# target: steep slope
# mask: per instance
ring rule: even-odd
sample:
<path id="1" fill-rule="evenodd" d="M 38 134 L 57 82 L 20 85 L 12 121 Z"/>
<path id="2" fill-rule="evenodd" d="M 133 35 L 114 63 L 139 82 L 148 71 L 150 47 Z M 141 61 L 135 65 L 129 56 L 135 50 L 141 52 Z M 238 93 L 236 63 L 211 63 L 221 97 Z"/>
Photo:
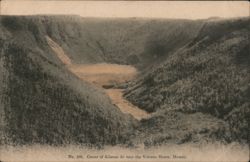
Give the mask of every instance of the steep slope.
<path id="1" fill-rule="evenodd" d="M 249 34 L 250 24 L 249 18 L 241 18 L 243 19 L 223 20 L 208 20 L 204 25 L 195 39 L 189 44 L 169 57 L 165 62 L 149 72 L 132 84 L 126 93 L 126 97 L 134 104 L 150 112 L 155 112 L 154 117 L 142 123 L 142 129 L 146 129 L 148 124 L 152 124 L 152 129 L 156 130 L 156 134 L 160 132 L 161 136 L 158 142 L 167 141 L 175 137 L 167 136 L 175 126 L 181 128 L 179 133 L 184 135 L 189 134 L 187 142 L 196 138 L 202 134 L 217 134 L 216 136 L 229 142 L 238 140 L 244 142 L 248 141 L 249 131 L 249 122 L 250 114 L 249 109 L 250 105 L 249 98 L 249 85 L 250 81 L 249 74 L 250 65 L 249 54 Z M 175 116 L 183 116 L 187 119 L 192 116 L 188 123 L 195 124 L 195 122 L 204 123 L 197 128 L 184 124 L 188 122 Z M 216 123 L 220 123 L 218 126 L 210 127 Z M 211 122 L 204 122 L 208 117 Z M 157 142 L 157 136 L 152 137 Z M 198 130 L 207 130 L 202 133 Z"/>
<path id="2" fill-rule="evenodd" d="M 245 143 L 248 137 L 249 120 L 249 30 L 250 26 L 248 18 L 228 20 L 217 19 L 199 20 L 137 19 L 112 19 L 82 18 L 78 16 L 0 16 L 0 22 L 0 83 L 0 124 L 1 142 L 16 143 L 35 143 L 64 144 L 68 143 L 95 144 L 101 145 L 106 144 L 130 143 L 144 142 L 145 146 L 158 145 L 171 142 L 180 144 L 185 142 L 220 141 L 230 142 L 238 140 Z M 121 113 L 102 92 L 81 81 L 68 71 L 64 64 L 91 64 L 104 62 L 135 65 L 142 73 L 135 82 L 122 85 L 122 87 L 128 87 L 125 97 L 138 107 L 150 112 L 154 112 L 151 118 L 142 120 L 138 123 L 128 116 Z M 55 56 L 54 49 L 58 49 L 66 55 Z M 64 59 L 62 63 L 58 58 Z M 58 44 L 51 42 L 49 38 Z M 50 49 L 47 40 L 52 47 Z"/>
<path id="3" fill-rule="evenodd" d="M 44 35 L 48 35 L 53 40 L 58 43 L 75 63 L 97 63 L 104 62 L 124 64 L 132 64 L 141 67 L 147 67 L 156 63 L 159 63 L 172 53 L 195 38 L 203 23 L 203 21 L 160 19 L 154 19 L 126 18 L 122 19 L 110 18 L 106 19 L 92 18 L 82 18 L 79 16 L 33 16 L 9 17 L 5 16 L 3 19 L 3 23 L 11 28 L 21 28 L 30 31 L 35 37 L 40 47 L 46 42 Z"/>
<path id="4" fill-rule="evenodd" d="M 123 91 L 122 89 L 114 89 L 113 87 L 118 84 L 126 83 L 127 82 L 135 77 L 137 73 L 136 69 L 129 65 L 108 64 L 106 63 L 88 65 L 80 64 L 72 64 L 72 62 L 67 55 L 59 45 L 50 38 L 51 37 L 46 36 L 47 41 L 49 45 L 54 52 L 57 56 L 72 73 L 79 78 L 90 83 L 94 87 L 102 88 L 110 98 L 113 104 L 117 106 L 123 113 L 127 114 L 131 114 L 135 119 L 139 120 L 142 118 L 149 117 L 148 113 L 138 108 L 131 104 L 122 97 Z"/>
<path id="5" fill-rule="evenodd" d="M 27 25 L 22 18 L 15 18 L 7 19 L 0 17 L 0 47 L 1 51 L 0 56 L 0 82 L 1 80 L 0 89 L 1 140 L 1 144 L 29 144 L 34 143 L 58 145 L 59 144 L 68 144 L 99 145 L 125 143 L 127 140 L 127 135 L 133 128 L 134 119 L 124 114 L 114 107 L 106 95 L 100 91 L 81 81 L 68 71 L 53 53 L 45 40 L 45 36 L 33 33 L 36 28 L 31 28 L 28 31 Z"/>

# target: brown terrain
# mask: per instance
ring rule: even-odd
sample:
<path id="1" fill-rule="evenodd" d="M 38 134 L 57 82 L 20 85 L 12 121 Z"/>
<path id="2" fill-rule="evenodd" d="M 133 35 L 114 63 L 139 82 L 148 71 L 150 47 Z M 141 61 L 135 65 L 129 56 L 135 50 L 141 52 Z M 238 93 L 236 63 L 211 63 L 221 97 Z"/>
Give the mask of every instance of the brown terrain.
<path id="1" fill-rule="evenodd" d="M 123 89 L 111 88 L 106 89 L 102 87 L 104 87 L 127 82 L 135 78 L 137 74 L 137 70 L 133 66 L 127 65 L 109 64 L 105 63 L 95 64 L 73 64 L 71 60 L 60 46 L 54 41 L 50 37 L 46 36 L 47 41 L 49 45 L 52 49 L 56 55 L 68 68 L 74 74 L 81 79 L 88 82 L 95 87 L 100 88 L 108 95 L 114 105 L 116 105 L 122 112 L 127 114 L 131 114 L 135 119 L 140 120 L 143 118 L 149 118 L 149 113 L 139 108 L 131 103 L 123 97 Z"/>
<path id="2" fill-rule="evenodd" d="M 99 151 L 100 155 L 115 155 L 115 151 L 128 155 L 134 156 L 136 151 L 142 155 L 170 155 L 169 159 L 163 158 L 156 161 L 178 160 L 171 155 L 186 156 L 185 161 L 249 161 L 249 121 L 250 93 L 248 84 L 250 80 L 248 76 L 250 64 L 249 45 L 249 18 L 237 18 L 231 19 L 218 18 L 215 22 L 210 19 L 198 20 L 191 20 L 128 18 L 121 19 L 87 18 L 71 15 L 3 16 L 0 19 L 0 117 L 0 161 L 30 161 L 27 155 L 33 155 L 31 159 L 48 157 L 55 157 L 56 153 L 60 153 L 53 161 L 58 161 L 57 157 L 65 161 L 70 154 L 76 158 L 83 153 L 99 155 L 92 151 Z M 128 160 L 141 160 L 133 158 Z M 124 148 L 124 152 L 119 151 Z"/>

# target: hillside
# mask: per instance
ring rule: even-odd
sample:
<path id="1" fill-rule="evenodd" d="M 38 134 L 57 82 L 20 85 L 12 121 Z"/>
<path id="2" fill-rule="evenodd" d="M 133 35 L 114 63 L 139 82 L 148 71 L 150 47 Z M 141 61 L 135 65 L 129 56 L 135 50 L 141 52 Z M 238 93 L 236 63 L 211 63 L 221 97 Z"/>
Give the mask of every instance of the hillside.
<path id="1" fill-rule="evenodd" d="M 99 145 L 97 146 L 120 144 L 127 142 L 127 134 L 133 129 L 134 119 L 124 114 L 115 107 L 107 96 L 99 90 L 92 87 L 87 83 L 83 82 L 68 71 L 53 53 L 53 52 L 40 34 L 36 35 L 32 32 L 37 29 L 31 27 L 32 31 L 27 29 L 25 22 L 18 25 L 19 21 L 25 21 L 21 18 L 12 18 L 9 20 L 1 17 L 0 32 L 0 65 L 1 69 L 0 78 L 0 96 L 1 128 L 1 144 L 36 144 L 34 143 L 55 145 L 68 144 Z"/>
<path id="2" fill-rule="evenodd" d="M 53 40 L 57 42 L 66 52 L 75 63 L 97 63 L 104 62 L 124 64 L 132 64 L 141 67 L 161 61 L 165 57 L 184 45 L 194 38 L 201 27 L 204 21 L 156 19 L 131 18 L 127 19 L 110 18 L 106 19 L 92 18 L 82 18 L 79 16 L 33 16 L 11 17 L 5 16 L 3 19 L 3 24 L 9 25 L 12 30 L 24 31 L 28 31 L 33 34 L 39 46 L 42 47 L 46 40 L 43 35 L 48 35 Z"/>
<path id="3" fill-rule="evenodd" d="M 250 25 L 248 17 L 240 19 L 207 21 L 203 26 L 195 39 L 181 49 L 170 56 L 160 65 L 139 78 L 130 86 L 125 95 L 132 103 L 149 112 L 155 112 L 154 117 L 148 120 L 142 121 L 141 130 L 148 130 L 148 125 L 152 124 L 151 130 L 148 136 L 153 136 L 151 140 L 156 143 L 168 142 L 175 138 L 177 134 L 187 137 L 186 141 L 194 141 L 200 138 L 207 133 L 217 138 L 228 142 L 233 141 L 237 141 L 246 142 L 249 137 L 249 120 L 250 114 L 249 109 L 250 105 L 249 98 L 250 91 L 249 85 L 250 81 L 249 74 L 250 65 L 249 48 L 249 33 Z M 181 128 L 176 133 L 174 127 Z"/>
<path id="4" fill-rule="evenodd" d="M 124 144 L 131 146 L 143 144 L 147 147 L 172 143 L 177 144 L 211 142 L 236 142 L 246 143 L 248 138 L 250 97 L 249 89 L 249 31 L 250 27 L 249 18 L 225 19 L 188 20 L 125 18 L 83 18 L 79 16 L 43 16 L 0 16 L 0 117 L 1 144 L 29 144 L 33 143 L 57 145 L 62 144 L 71 144 L 94 145 L 98 146 Z M 124 114 L 128 109 L 130 113 L 137 112 L 137 116 Z M 118 105 L 125 107 L 122 112 Z M 122 102 L 114 102 L 115 98 Z"/>

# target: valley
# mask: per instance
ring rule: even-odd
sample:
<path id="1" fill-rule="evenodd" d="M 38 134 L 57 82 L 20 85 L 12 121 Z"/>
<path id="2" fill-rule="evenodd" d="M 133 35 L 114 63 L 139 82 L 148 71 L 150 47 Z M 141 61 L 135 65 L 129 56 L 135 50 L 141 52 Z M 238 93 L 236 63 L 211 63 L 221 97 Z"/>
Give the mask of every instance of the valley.
<path id="1" fill-rule="evenodd" d="M 234 143 L 246 146 L 248 137 L 249 101 L 249 43 L 249 18 L 244 17 L 231 19 L 217 18 L 194 20 L 173 19 L 115 18 L 85 18 L 74 15 L 38 15 L 36 16 L 0 16 L 0 112 L 1 118 L 0 123 L 1 145 L 14 144 L 19 145 L 40 144 L 56 146 L 74 145 L 86 147 L 102 148 L 108 146 L 119 146 L 131 148 L 150 148 L 159 146 L 193 144 L 202 147 L 207 144 L 219 143 L 223 145 Z"/>
<path id="2" fill-rule="evenodd" d="M 115 88 L 115 85 L 125 83 L 132 80 L 136 77 L 137 73 L 136 69 L 130 65 L 106 64 L 108 63 L 92 64 L 86 65 L 76 64 L 72 64 L 72 62 L 59 45 L 46 35 L 46 38 L 48 43 L 55 53 L 56 56 L 65 64 L 67 68 L 79 78 L 89 83 L 94 87 L 102 89 L 109 97 L 114 105 L 118 107 L 123 113 L 130 114 L 136 119 L 139 120 L 149 117 L 149 114 L 145 111 L 135 106 L 128 101 L 123 97 L 123 89 L 119 88 Z"/>
<path id="3" fill-rule="evenodd" d="M 145 111 L 132 104 L 127 100 L 123 97 L 124 89 L 120 88 L 116 88 L 116 84 L 117 85 L 131 81 L 135 78 L 137 73 L 136 69 L 131 66 L 126 65 L 108 64 L 94 64 L 90 65 L 72 65 L 68 67 L 70 71 L 80 78 L 81 79 L 88 82 L 95 87 L 100 88 L 108 95 L 114 105 L 118 107 L 122 112 L 127 114 L 131 114 L 135 119 L 140 120 L 143 118 L 148 118 L 149 114 Z"/>

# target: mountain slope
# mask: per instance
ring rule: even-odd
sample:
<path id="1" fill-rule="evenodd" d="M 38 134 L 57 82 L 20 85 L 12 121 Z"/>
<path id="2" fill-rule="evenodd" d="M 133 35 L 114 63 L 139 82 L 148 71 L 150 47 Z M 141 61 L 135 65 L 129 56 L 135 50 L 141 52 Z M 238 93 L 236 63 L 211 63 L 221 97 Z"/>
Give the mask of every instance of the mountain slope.
<path id="1" fill-rule="evenodd" d="M 53 53 L 47 43 L 43 43 L 44 38 L 37 38 L 43 35 L 35 35 L 24 27 L 25 23 L 20 23 L 20 26 L 16 25 L 7 25 L 1 17 L 0 34 L 0 64 L 1 68 L 0 79 L 1 83 L 0 90 L 1 134 L 1 144 L 29 144 L 34 143 L 58 145 L 59 144 L 68 144 L 99 145 L 125 143 L 127 140 L 127 135 L 133 128 L 134 120 L 130 117 L 125 115 L 112 105 L 111 102 L 105 94 L 99 90 L 94 88 L 78 79 L 66 69 Z M 23 20 L 23 19 L 11 20 L 13 24 Z"/>
<path id="2" fill-rule="evenodd" d="M 0 23 L 0 110 L 1 142 L 25 144 L 32 143 L 67 144 L 67 143 L 94 144 L 98 145 L 143 142 L 146 146 L 157 145 L 172 142 L 180 144 L 187 142 L 218 141 L 230 142 L 235 141 L 246 142 L 248 137 L 249 119 L 249 39 L 249 18 L 230 19 L 185 20 L 153 19 L 112 19 L 82 18 L 78 16 L 0 16 Z M 102 62 L 109 63 L 128 64 L 136 66 L 141 72 L 136 81 L 121 86 L 127 88 L 125 97 L 137 106 L 149 112 L 153 112 L 152 117 L 138 122 L 120 112 L 102 91 L 93 88 L 88 84 L 81 81 L 68 71 L 64 64 L 93 64 Z M 64 63 L 59 60 L 48 44 L 55 45 L 49 38 L 57 43 L 56 48 L 63 52 Z"/>
<path id="3" fill-rule="evenodd" d="M 179 121 L 168 115 L 170 114 L 185 114 L 187 118 L 191 115 L 194 116 L 200 116 L 200 113 L 211 116 L 218 121 L 225 123 L 222 128 L 217 128 L 220 133 L 223 128 L 224 134 L 219 134 L 220 138 L 224 138 L 228 141 L 232 140 L 247 141 L 249 133 L 249 109 L 250 105 L 249 100 L 249 82 L 250 84 L 249 75 L 249 31 L 250 27 L 249 18 L 244 18 L 240 19 L 207 21 L 204 25 L 195 39 L 180 50 L 173 54 L 163 63 L 149 72 L 132 84 L 127 91 L 125 96 L 134 104 L 150 112 L 156 112 L 154 117 L 147 122 L 161 122 L 162 126 L 152 126 L 156 129 L 164 129 L 165 134 L 172 129 L 165 129 L 171 122 L 167 120 L 173 119 L 178 125 Z M 209 123 L 203 125 L 208 131 L 214 131 L 214 129 L 210 129 Z M 196 133 L 191 131 L 193 136 L 197 136 L 197 130 Z M 184 129 L 191 129 L 187 125 Z M 179 125 L 183 126 L 184 123 Z"/>
<path id="4" fill-rule="evenodd" d="M 89 18 L 82 18 L 79 16 L 23 16 L 19 17 L 9 16 L 3 16 L 3 25 L 8 26 L 14 30 L 19 31 L 29 31 L 34 37 L 40 47 L 44 46 L 46 41 L 43 35 L 48 35 L 50 38 L 58 43 L 75 63 L 97 63 L 104 62 L 124 64 L 132 64 L 141 67 L 146 67 L 162 61 L 166 57 L 179 48 L 191 41 L 195 37 L 202 26 L 203 21 L 180 20 L 154 19 L 127 18 L 121 19 L 111 18 L 107 19 Z"/>

